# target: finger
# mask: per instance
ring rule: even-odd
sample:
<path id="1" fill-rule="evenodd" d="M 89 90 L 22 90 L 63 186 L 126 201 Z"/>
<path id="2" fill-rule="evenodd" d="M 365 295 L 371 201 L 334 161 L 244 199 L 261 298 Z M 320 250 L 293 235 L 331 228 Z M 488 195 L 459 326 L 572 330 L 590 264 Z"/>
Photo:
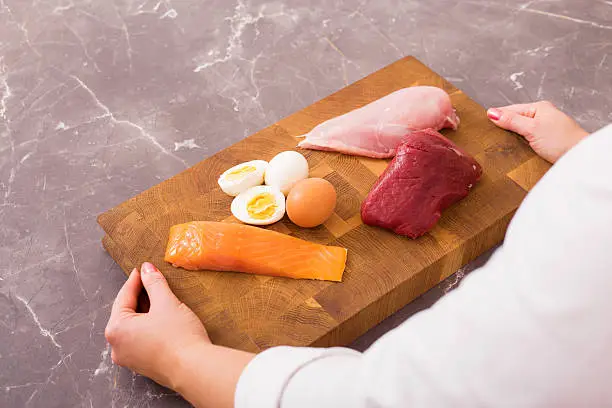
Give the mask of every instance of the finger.
<path id="1" fill-rule="evenodd" d="M 504 129 L 512 131 L 521 135 L 526 138 L 531 138 L 535 124 L 535 119 L 520 114 L 514 111 L 508 109 L 490 108 L 487 113 L 488 117 L 498 126 Z"/>
<path id="2" fill-rule="evenodd" d="M 525 104 L 517 104 L 501 107 L 495 108 L 503 111 L 509 111 L 517 113 L 523 116 L 534 118 L 537 110 L 537 104 L 533 103 L 527 103 Z"/>
<path id="3" fill-rule="evenodd" d="M 126 281 L 118 293 L 112 308 L 110 321 L 122 311 L 135 312 L 138 296 L 142 288 L 142 284 L 140 274 L 138 270 L 135 267 Z"/>
<path id="4" fill-rule="evenodd" d="M 148 294 L 152 310 L 161 307 L 170 305 L 175 306 L 179 305 L 180 301 L 176 297 L 171 290 L 163 274 L 151 263 L 145 262 L 141 268 L 143 284 Z"/>

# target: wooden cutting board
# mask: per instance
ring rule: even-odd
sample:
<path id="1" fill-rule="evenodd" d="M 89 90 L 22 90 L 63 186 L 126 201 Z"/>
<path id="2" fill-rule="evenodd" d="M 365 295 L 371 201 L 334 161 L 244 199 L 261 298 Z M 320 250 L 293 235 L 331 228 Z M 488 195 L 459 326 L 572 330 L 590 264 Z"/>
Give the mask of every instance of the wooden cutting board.
<path id="1" fill-rule="evenodd" d="M 277 345 L 323 346 L 345 345 L 503 239 L 508 223 L 527 192 L 549 167 L 517 136 L 499 129 L 490 123 L 483 108 L 413 57 L 402 59 L 270 126 L 142 193 L 99 216 L 98 221 L 106 233 L 102 244 L 126 273 L 146 260 L 155 263 L 165 275 L 174 293 L 202 319 L 215 343 L 255 352 Z M 281 151 L 295 149 L 298 135 L 304 134 L 320 122 L 362 106 L 398 89 L 417 85 L 431 85 L 441 87 L 450 94 L 462 123 L 457 131 L 443 130 L 444 134 L 474 156 L 484 168 L 483 178 L 465 199 L 445 211 L 439 223 L 431 232 L 416 240 L 400 237 L 388 231 L 363 225 L 359 216 L 360 205 L 386 165 L 386 161 L 323 152 L 303 151 L 311 167 L 311 176 L 324 177 L 336 187 L 338 194 L 337 208 L 331 219 L 323 226 L 311 230 L 298 228 L 286 219 L 268 228 L 314 242 L 348 247 L 348 261 L 343 283 L 264 277 L 238 273 L 192 272 L 174 268 L 162 260 L 170 225 L 196 220 L 235 222 L 230 213 L 231 198 L 220 192 L 216 179 L 226 169 L 241 162 L 256 159 L 268 160 Z"/>

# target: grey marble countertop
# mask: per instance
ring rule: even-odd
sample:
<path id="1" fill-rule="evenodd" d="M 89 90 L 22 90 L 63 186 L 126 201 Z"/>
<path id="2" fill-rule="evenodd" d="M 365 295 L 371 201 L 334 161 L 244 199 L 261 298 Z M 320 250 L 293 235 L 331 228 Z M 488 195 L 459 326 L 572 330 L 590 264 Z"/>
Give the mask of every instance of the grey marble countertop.
<path id="1" fill-rule="evenodd" d="M 257 130 L 406 55 L 416 56 L 484 106 L 550 99 L 591 131 L 612 121 L 612 1 L 600 0 L 419 0 L 392 1 L 320 0 L 261 1 L 249 0 L 0 0 L 0 407 L 159 407 L 188 405 L 177 395 L 112 364 L 103 332 L 115 294 L 125 278 L 100 245 L 102 233 L 95 221 L 95 216 Z M 461 279 L 463 270 L 358 340 L 353 346 L 361 349 L 419 309 L 425 308 Z"/>

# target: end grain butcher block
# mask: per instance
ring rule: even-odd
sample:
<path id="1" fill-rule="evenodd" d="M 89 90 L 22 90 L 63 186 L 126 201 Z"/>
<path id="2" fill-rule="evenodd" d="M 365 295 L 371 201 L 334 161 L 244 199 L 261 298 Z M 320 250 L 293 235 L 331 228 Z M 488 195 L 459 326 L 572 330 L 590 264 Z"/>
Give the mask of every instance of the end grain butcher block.
<path id="1" fill-rule="evenodd" d="M 497 128 L 487 120 L 485 110 L 452 85 L 411 56 L 396 62 L 239 142 L 101 215 L 98 221 L 105 231 L 104 246 L 126 273 L 144 261 L 153 261 L 166 276 L 174 293 L 202 319 L 215 343 L 255 352 L 278 345 L 322 346 L 345 345 L 485 251 L 501 241 L 510 220 L 526 193 L 548 168 L 519 137 Z M 268 228 L 314 242 L 348 247 L 348 262 L 342 283 L 267 277 L 238 273 L 202 271 L 194 272 L 174 268 L 162 259 L 171 225 L 196 220 L 235 222 L 229 211 L 231 199 L 218 189 L 217 178 L 226 169 L 241 162 L 257 159 L 269 160 L 280 151 L 295 149 L 297 142 L 296 136 L 304 134 L 321 122 L 371 102 L 401 88 L 416 85 L 431 85 L 441 87 L 449 93 L 462 122 L 457 131 L 442 130 L 443 134 L 476 158 L 484 170 L 482 179 L 465 199 L 446 210 L 438 224 L 426 235 L 414 241 L 383 229 L 364 225 L 360 218 L 360 205 L 386 166 L 387 161 L 316 151 L 303 151 L 311 167 L 311 176 L 327 178 L 336 188 L 339 196 L 336 211 L 323 226 L 310 230 L 298 228 L 286 219 Z"/>

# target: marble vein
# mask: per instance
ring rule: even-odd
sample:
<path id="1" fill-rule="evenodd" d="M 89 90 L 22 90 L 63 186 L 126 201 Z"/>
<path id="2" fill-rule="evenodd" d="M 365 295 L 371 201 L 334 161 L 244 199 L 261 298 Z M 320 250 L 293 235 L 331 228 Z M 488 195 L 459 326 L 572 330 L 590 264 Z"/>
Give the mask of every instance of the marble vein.
<path id="1" fill-rule="evenodd" d="M 178 15 L 177 11 L 174 9 L 168 9 L 163 15 L 159 17 L 160 21 L 162 19 L 170 18 L 168 19 L 175 19 Z"/>
<path id="2" fill-rule="evenodd" d="M 129 71 L 132 72 L 133 66 L 132 55 L 133 57 L 133 50 L 131 42 L 130 34 L 128 30 L 127 25 L 125 20 L 121 14 L 114 0 L 112 2 L 115 12 L 121 23 L 120 28 L 123 34 L 126 45 L 126 54 L 128 61 Z"/>
<path id="3" fill-rule="evenodd" d="M 137 6 L 135 15 L 148 14 L 157 14 L 157 13 L 159 9 L 162 4 L 161 0 L 157 2 L 155 6 L 150 10 L 144 10 L 144 7 L 148 5 L 149 1 L 150 0 L 146 0 Z"/>
<path id="4" fill-rule="evenodd" d="M 103 110 L 104 114 L 95 118 L 97 119 L 108 117 L 114 125 L 125 125 L 133 128 L 139 131 L 144 138 L 149 141 L 164 154 L 182 163 L 185 167 L 189 167 L 187 162 L 171 152 L 162 145 L 141 126 L 128 120 L 121 120 L 117 119 L 107 106 L 100 101 L 96 95 L 81 79 L 74 75 L 70 75 L 91 97 L 99 108 Z"/>
<path id="5" fill-rule="evenodd" d="M 40 261 L 33 263 L 27 265 L 22 268 L 19 268 L 14 272 L 7 274 L 6 277 L 10 277 L 18 275 L 22 272 L 43 266 L 44 266 L 52 261 L 57 260 L 61 258 L 66 255 L 66 251 L 62 251 L 62 252 L 55 254 L 44 259 Z"/>
<path id="6" fill-rule="evenodd" d="M 295 78 L 299 79 L 303 81 L 309 85 L 315 95 L 319 95 L 317 84 L 311 79 L 301 74 L 300 71 L 293 66 L 286 63 L 282 63 L 286 68 L 292 71 Z"/>
<path id="7" fill-rule="evenodd" d="M 44 84 L 46 85 L 46 81 L 40 79 L 35 86 L 25 95 L 20 97 L 22 107 L 20 111 L 15 115 L 16 119 L 25 114 L 38 102 L 43 99 L 49 94 L 66 85 L 62 83 L 51 88 L 40 95 L 36 96 L 30 103 L 26 104 L 25 101 L 32 95 L 36 93 L 40 86 Z"/>
<path id="8" fill-rule="evenodd" d="M 107 361 L 110 354 L 111 348 L 110 344 L 108 344 L 105 348 L 101 353 L 101 360 L 97 368 L 94 370 L 93 375 L 95 377 L 105 373 L 108 372 L 111 367 L 108 361 Z"/>
<path id="9" fill-rule="evenodd" d="M 181 142 L 175 142 L 174 145 L 174 151 L 178 151 L 182 149 L 187 149 L 192 150 L 190 149 L 200 148 L 200 146 L 196 144 L 194 139 L 193 138 L 191 139 L 187 139 Z"/>
<path id="10" fill-rule="evenodd" d="M 20 160 L 20 164 L 22 164 L 31 157 L 34 153 L 33 151 L 31 152 L 29 152 L 23 156 Z"/>
<path id="11" fill-rule="evenodd" d="M 63 317 L 54 324 L 50 329 L 54 334 L 56 336 L 70 329 L 78 326 L 84 323 L 80 323 L 70 326 L 66 327 L 60 330 L 55 330 L 65 322 L 71 319 L 80 312 L 82 308 L 87 305 L 84 303 L 82 303 L 75 307 L 74 307 L 72 311 Z"/>
<path id="12" fill-rule="evenodd" d="M 345 86 L 349 84 L 348 77 L 347 67 L 347 63 L 351 64 L 358 68 L 360 67 L 348 58 L 342 51 L 327 35 L 324 39 L 336 53 L 340 55 L 341 59 L 341 70 Z"/>
<path id="13" fill-rule="evenodd" d="M 233 74 L 229 79 L 222 75 L 216 71 L 211 71 L 222 80 L 226 85 L 219 91 L 219 95 L 232 101 L 232 107 L 235 112 L 240 112 L 240 100 L 236 97 L 231 94 L 226 96 L 226 91 L 229 89 L 233 89 L 240 93 L 245 94 L 245 92 L 239 89 L 234 81 L 235 75 L 241 70 L 237 67 Z"/>
<path id="14" fill-rule="evenodd" d="M 258 61 L 262 56 L 264 52 L 259 52 L 256 57 L 251 60 L 245 60 L 250 64 L 249 77 L 250 82 L 255 91 L 255 94 L 250 96 L 252 100 L 259 108 L 261 113 L 265 118 L 265 111 L 261 102 L 259 98 L 261 91 L 260 87 L 257 84 L 255 78 L 255 68 Z"/>
<path id="15" fill-rule="evenodd" d="M 65 206 L 63 208 L 63 214 L 64 220 L 63 224 L 64 238 L 65 238 L 66 248 L 71 259 L 72 263 L 73 270 L 80 290 L 83 297 L 88 301 L 88 297 L 81 282 L 79 270 L 77 266 L 74 254 L 70 241 L 68 232 L 67 221 Z"/>
<path id="16" fill-rule="evenodd" d="M 115 26 L 111 24 L 99 17 L 87 11 L 82 8 L 79 8 L 75 11 L 80 15 L 82 15 L 98 23 L 110 28 L 114 30 L 121 30 L 121 27 Z M 118 14 L 119 19 L 120 17 L 120 13 L 119 15 L 115 5 L 115 13 Z"/>
<path id="17" fill-rule="evenodd" d="M 54 334 L 49 331 L 42 326 L 37 315 L 30 305 L 28 301 L 22 297 L 18 295 L 14 295 L 16 299 L 18 299 L 25 307 L 29 313 L 39 330 L 42 336 L 49 338 L 51 342 L 57 349 L 62 350 L 61 345 L 57 341 Z"/>
<path id="18" fill-rule="evenodd" d="M 2 64 L 0 68 L 0 82 L 2 85 L 2 96 L 0 99 L 0 118 L 4 119 L 7 123 L 9 120 L 7 117 L 7 102 L 11 97 L 13 95 L 8 83 L 8 79 L 7 66 L 4 64 L 3 57 L 0 57 L 0 63 Z"/>
<path id="19" fill-rule="evenodd" d="M 351 14 L 359 15 L 372 29 L 375 32 L 391 46 L 397 53 L 399 57 L 403 57 L 405 55 L 394 42 L 385 34 L 379 29 L 377 25 L 373 23 L 372 19 L 368 18 L 358 9 Z"/>
<path id="20" fill-rule="evenodd" d="M 4 196 L 5 203 L 7 203 L 12 189 L 12 185 L 15 179 L 16 173 L 16 169 L 14 166 L 10 171 L 8 180 L 6 186 L 5 184 L 6 190 Z"/>
<path id="21" fill-rule="evenodd" d="M 556 47 L 554 46 L 545 46 L 543 45 L 538 47 L 530 49 L 524 50 L 526 51 L 520 50 L 513 54 L 518 55 L 525 54 L 531 56 L 536 56 L 541 52 L 545 55 L 543 56 L 548 56 L 551 50 L 552 50 Z"/>
<path id="22" fill-rule="evenodd" d="M 238 0 L 234 10 L 234 14 L 226 19 L 230 24 L 231 33 L 228 39 L 228 44 L 225 50 L 224 56 L 220 58 L 216 58 L 212 61 L 199 64 L 194 70 L 195 74 L 215 65 L 229 61 L 234 55 L 235 50 L 240 50 L 242 46 L 241 37 L 245 29 L 249 24 L 253 24 L 263 17 L 261 9 L 257 17 L 254 17 L 250 14 L 246 12 L 246 5 L 242 0 Z"/>
<path id="23" fill-rule="evenodd" d="M 543 93 L 543 86 L 547 76 L 547 74 L 548 73 L 544 72 L 541 77 L 537 92 L 536 96 L 537 100 L 542 99 Z"/>
<path id="24" fill-rule="evenodd" d="M 8 15 L 10 19 L 18 28 L 22 34 L 23 38 L 25 42 L 34 54 L 41 58 L 41 54 L 38 51 L 32 44 L 30 40 L 29 33 L 24 23 L 18 21 L 9 5 L 5 3 L 5 0 L 0 0 L 0 6 L 6 10 Z"/>
<path id="25" fill-rule="evenodd" d="M 259 9 L 256 15 L 249 13 L 246 5 L 243 0 L 238 0 L 237 4 L 234 9 L 234 15 L 225 19 L 230 22 L 230 33 L 223 57 L 214 58 L 213 60 L 201 63 L 194 68 L 193 72 L 198 73 L 216 65 L 224 63 L 238 56 L 243 46 L 241 39 L 245 29 L 250 25 L 256 25 L 262 18 L 274 18 L 289 15 L 283 11 L 278 13 L 269 14 L 265 14 L 266 4 L 263 4 Z M 208 55 L 218 55 L 219 51 L 211 50 Z M 292 21 L 296 21 L 297 17 L 291 14 Z M 256 37 L 260 34 L 256 26 Z"/>
<path id="26" fill-rule="evenodd" d="M 23 388 L 40 385 L 41 385 L 45 384 L 41 382 L 26 382 L 28 383 L 13 385 L 8 385 L 4 387 L 6 392 L 9 392 L 14 389 L 18 389 Z"/>
<path id="27" fill-rule="evenodd" d="M 109 113 L 104 113 L 104 114 L 91 117 L 90 119 L 73 125 L 67 126 L 64 123 L 64 126 L 56 126 L 56 130 L 62 132 L 71 131 L 97 122 L 104 119 L 112 117 Z M 54 154 L 63 153 L 69 153 L 69 151 L 63 152 L 59 151 Z M 74 131 L 78 133 L 78 130 Z"/>
<path id="28" fill-rule="evenodd" d="M 93 64 L 94 68 L 98 73 L 102 72 L 95 60 L 90 54 L 87 48 L 87 46 L 84 40 L 75 30 L 71 28 L 68 24 L 64 23 L 64 25 L 68 31 L 70 31 L 75 38 L 77 39 L 86 58 Z"/>
<path id="29" fill-rule="evenodd" d="M 29 111 L 41 102 L 45 97 L 55 90 L 55 89 L 50 90 L 46 92 L 42 95 L 34 100 L 28 109 L 22 113 L 37 113 L 47 111 L 61 103 L 63 101 L 68 97 L 75 91 L 81 87 L 79 85 L 75 85 L 75 86 L 67 90 L 54 100 L 54 102 L 48 105 L 42 106 L 38 108 L 31 111 Z M 66 84 L 59 84 L 58 87 L 59 89 Z"/>
<path id="30" fill-rule="evenodd" d="M 57 6 L 53 9 L 52 14 L 57 15 L 61 15 L 65 11 L 73 9 L 75 7 L 74 3 L 68 3 L 67 5 L 63 5 Z"/>
<path id="31" fill-rule="evenodd" d="M 605 25 L 597 23 L 593 21 L 585 20 L 569 16 L 562 14 L 554 13 L 536 9 L 529 8 L 528 7 L 518 9 L 523 12 L 525 12 L 542 15 L 546 16 L 565 20 L 601 29 L 612 30 L 612 26 Z"/>
<path id="32" fill-rule="evenodd" d="M 510 79 L 513 83 L 514 85 L 514 89 L 517 90 L 521 89 L 524 87 L 522 83 L 518 80 L 518 78 L 524 76 L 524 72 L 515 72 L 510 75 Z"/>
<path id="33" fill-rule="evenodd" d="M 74 353 L 74 351 L 66 355 L 62 355 L 59 361 L 55 365 L 50 368 L 49 373 L 47 380 L 34 390 L 26 402 L 25 405 L 27 408 L 33 400 L 35 396 L 51 382 L 55 371 L 64 364 L 65 364 L 67 359 L 71 358 Z"/>

